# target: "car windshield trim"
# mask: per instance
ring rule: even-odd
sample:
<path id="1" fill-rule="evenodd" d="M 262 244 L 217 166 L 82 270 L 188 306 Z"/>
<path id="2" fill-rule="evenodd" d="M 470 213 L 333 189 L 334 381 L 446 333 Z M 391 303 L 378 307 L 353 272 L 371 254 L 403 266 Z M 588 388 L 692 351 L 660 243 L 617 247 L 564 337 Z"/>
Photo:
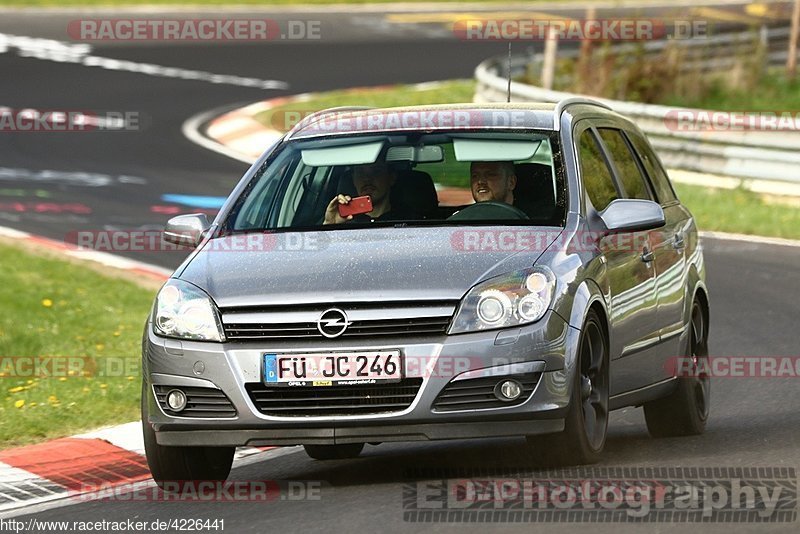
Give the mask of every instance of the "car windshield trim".
<path id="1" fill-rule="evenodd" d="M 368 227 L 445 227 L 507 224 L 513 226 L 533 225 L 555 227 L 564 227 L 568 192 L 563 173 L 560 142 L 557 132 L 545 129 L 530 130 L 421 132 L 353 134 L 325 139 L 297 139 L 283 143 L 253 175 L 238 197 L 220 219 L 220 235 L 232 235 L 256 232 L 333 230 Z M 357 197 L 358 191 L 344 187 L 351 179 L 355 166 L 368 164 L 342 164 L 338 158 L 329 165 L 307 165 L 306 150 L 318 151 L 341 146 L 345 151 L 382 146 L 377 162 L 391 163 L 398 184 L 411 183 L 403 187 L 392 186 L 390 208 L 375 213 L 387 214 L 385 220 L 369 219 L 328 224 L 323 221 L 324 208 L 337 193 Z M 461 220 L 448 220 L 454 213 L 475 205 L 470 184 L 470 161 L 496 161 L 484 158 L 486 150 L 479 150 L 473 158 L 455 157 L 455 142 L 483 140 L 495 143 L 506 140 L 512 143 L 526 142 L 528 158 L 511 159 L 519 178 L 551 182 L 546 195 L 542 185 L 522 191 L 517 181 L 512 207 L 521 207 L 527 218 L 484 210 L 472 212 Z M 445 157 L 439 161 L 435 158 L 409 157 L 409 161 L 385 158 L 387 153 L 397 147 L 406 149 L 396 154 L 420 154 L 421 149 L 429 147 L 444 148 Z M 427 177 L 428 186 L 410 178 L 410 173 Z M 428 200 L 436 187 L 436 203 Z M 417 209 L 417 198 L 422 198 L 423 209 Z M 396 197 L 395 189 L 405 190 L 401 197 Z M 510 153 L 519 154 L 519 150 L 512 148 Z"/>

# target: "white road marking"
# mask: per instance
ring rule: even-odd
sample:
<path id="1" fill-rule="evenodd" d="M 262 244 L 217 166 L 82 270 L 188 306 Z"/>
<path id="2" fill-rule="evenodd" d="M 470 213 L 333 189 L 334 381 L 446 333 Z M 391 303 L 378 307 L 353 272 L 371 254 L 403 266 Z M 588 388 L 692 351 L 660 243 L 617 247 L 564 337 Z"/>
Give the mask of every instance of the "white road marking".
<path id="1" fill-rule="evenodd" d="M 765 245 L 774 245 L 781 246 L 800 247 L 800 240 L 794 240 L 782 238 L 761 236 L 710 231 L 701 231 L 699 234 L 701 238 L 706 238 L 723 240 L 736 241 Z"/>
<path id="2" fill-rule="evenodd" d="M 212 140 L 199 132 L 199 128 L 204 124 L 223 113 L 225 111 L 217 109 L 201 113 L 187 119 L 182 126 L 182 132 L 184 136 L 192 142 L 214 152 L 221 154 L 238 161 L 252 165 L 254 160 L 251 157 L 229 148 L 222 144 Z"/>
<path id="3" fill-rule="evenodd" d="M 39 170 L 0 167 L 0 181 L 18 181 L 61 184 L 77 186 L 96 187 L 110 186 L 116 183 L 123 184 L 145 185 L 148 181 L 141 177 L 125 175 L 113 175 L 75 171 Z"/>
<path id="4" fill-rule="evenodd" d="M 60 486 L 48 481 L 28 472 L 0 462 L 0 518 L 5 518 L 8 514 L 19 513 L 14 511 L 23 509 L 28 506 L 41 504 L 59 498 L 63 493 L 59 490 Z M 19 499 L 15 497 L 10 493 L 25 494 L 30 498 Z"/>
<path id="5" fill-rule="evenodd" d="M 210 72 L 158 65 L 91 55 L 92 47 L 85 43 L 70 43 L 49 39 L 22 36 L 0 33 L 0 53 L 8 53 L 14 48 L 20 57 L 33 58 L 43 60 L 77 64 L 89 67 L 96 67 L 112 70 L 139 73 L 153 76 L 202 81 L 212 83 L 264 89 L 288 89 L 289 85 L 286 81 L 272 80 L 265 80 L 257 78 L 223 74 L 216 74 Z"/>
<path id="6" fill-rule="evenodd" d="M 96 492 L 79 493 L 71 492 L 55 495 L 45 502 L 39 502 L 4 512 L 0 512 L 0 520 L 23 515 L 40 513 L 45 511 L 92 501 L 92 495 L 98 495 L 102 496 L 108 492 L 107 488 Z M 233 469 L 279 458 L 285 456 L 302 452 L 303 448 L 299 446 L 279 448 L 261 452 L 236 460 L 234 464 Z M 133 491 L 155 487 L 155 482 L 150 479 L 126 485 L 128 491 Z"/>
<path id="7" fill-rule="evenodd" d="M 91 432 L 74 436 L 75 438 L 94 439 L 100 439 L 108 442 L 118 447 L 135 453 L 144 455 L 144 446 L 141 421 L 135 421 L 133 422 L 115 426 L 102 428 Z"/>

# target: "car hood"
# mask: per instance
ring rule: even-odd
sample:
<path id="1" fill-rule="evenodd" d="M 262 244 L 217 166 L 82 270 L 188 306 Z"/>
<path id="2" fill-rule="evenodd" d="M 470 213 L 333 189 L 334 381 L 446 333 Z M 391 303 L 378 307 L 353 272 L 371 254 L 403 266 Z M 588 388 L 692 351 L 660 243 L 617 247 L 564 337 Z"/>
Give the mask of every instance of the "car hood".
<path id="1" fill-rule="evenodd" d="M 459 299 L 477 282 L 513 270 L 530 267 L 559 234 L 561 229 L 532 227 L 466 228 L 415 228 L 380 228 L 229 236 L 209 240 L 177 277 L 201 288 L 221 307 L 349 302 Z M 518 233 L 522 231 L 540 236 L 538 243 L 522 250 L 498 243 L 497 236 L 508 231 Z M 474 232 L 483 237 L 478 246 L 473 234 L 465 247 L 465 232 Z"/>

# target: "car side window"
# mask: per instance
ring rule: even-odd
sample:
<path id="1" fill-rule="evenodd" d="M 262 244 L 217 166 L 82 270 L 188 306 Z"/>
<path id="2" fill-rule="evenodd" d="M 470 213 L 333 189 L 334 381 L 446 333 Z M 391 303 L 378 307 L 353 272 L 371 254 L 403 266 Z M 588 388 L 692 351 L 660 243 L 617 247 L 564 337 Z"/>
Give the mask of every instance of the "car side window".
<path id="1" fill-rule="evenodd" d="M 653 200 L 646 183 L 645 179 L 629 147 L 620 130 L 607 128 L 600 128 L 598 131 L 601 138 L 613 159 L 613 163 L 617 170 L 627 198 L 636 199 Z"/>
<path id="2" fill-rule="evenodd" d="M 612 201 L 619 198 L 613 180 L 612 175 L 598 144 L 591 130 L 587 129 L 581 134 L 579 142 L 579 161 L 580 171 L 584 186 L 592 204 L 597 211 L 602 211 Z"/>
<path id="3" fill-rule="evenodd" d="M 677 201 L 677 198 L 665 172 L 648 142 L 639 135 L 626 132 L 626 134 L 636 151 L 652 183 L 659 201 L 662 205 Z"/>

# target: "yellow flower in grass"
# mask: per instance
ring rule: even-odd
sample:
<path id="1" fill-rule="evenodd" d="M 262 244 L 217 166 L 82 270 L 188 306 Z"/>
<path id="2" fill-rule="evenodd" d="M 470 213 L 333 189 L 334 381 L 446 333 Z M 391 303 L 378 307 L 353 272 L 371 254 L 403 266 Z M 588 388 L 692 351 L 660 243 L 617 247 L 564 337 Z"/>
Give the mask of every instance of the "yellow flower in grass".
<path id="1" fill-rule="evenodd" d="M 15 408 L 21 409 L 20 408 L 24 407 L 25 403 L 25 401 L 21 399 L 19 400 L 17 400 L 14 404 Z"/>
<path id="2" fill-rule="evenodd" d="M 52 404 L 53 403 L 57 403 L 59 402 L 58 398 L 54 395 L 50 395 L 48 398 L 48 402 Z"/>
<path id="3" fill-rule="evenodd" d="M 102 389 L 106 389 L 108 387 L 107 384 L 101 384 L 98 386 Z"/>
<path id="4" fill-rule="evenodd" d="M 11 393 L 17 393 L 22 391 L 26 388 L 19 386 L 7 390 Z"/>
<path id="5" fill-rule="evenodd" d="M 41 301 L 42 306 L 49 308 L 53 306 L 53 302 L 51 299 L 47 298 L 46 298 Z"/>

